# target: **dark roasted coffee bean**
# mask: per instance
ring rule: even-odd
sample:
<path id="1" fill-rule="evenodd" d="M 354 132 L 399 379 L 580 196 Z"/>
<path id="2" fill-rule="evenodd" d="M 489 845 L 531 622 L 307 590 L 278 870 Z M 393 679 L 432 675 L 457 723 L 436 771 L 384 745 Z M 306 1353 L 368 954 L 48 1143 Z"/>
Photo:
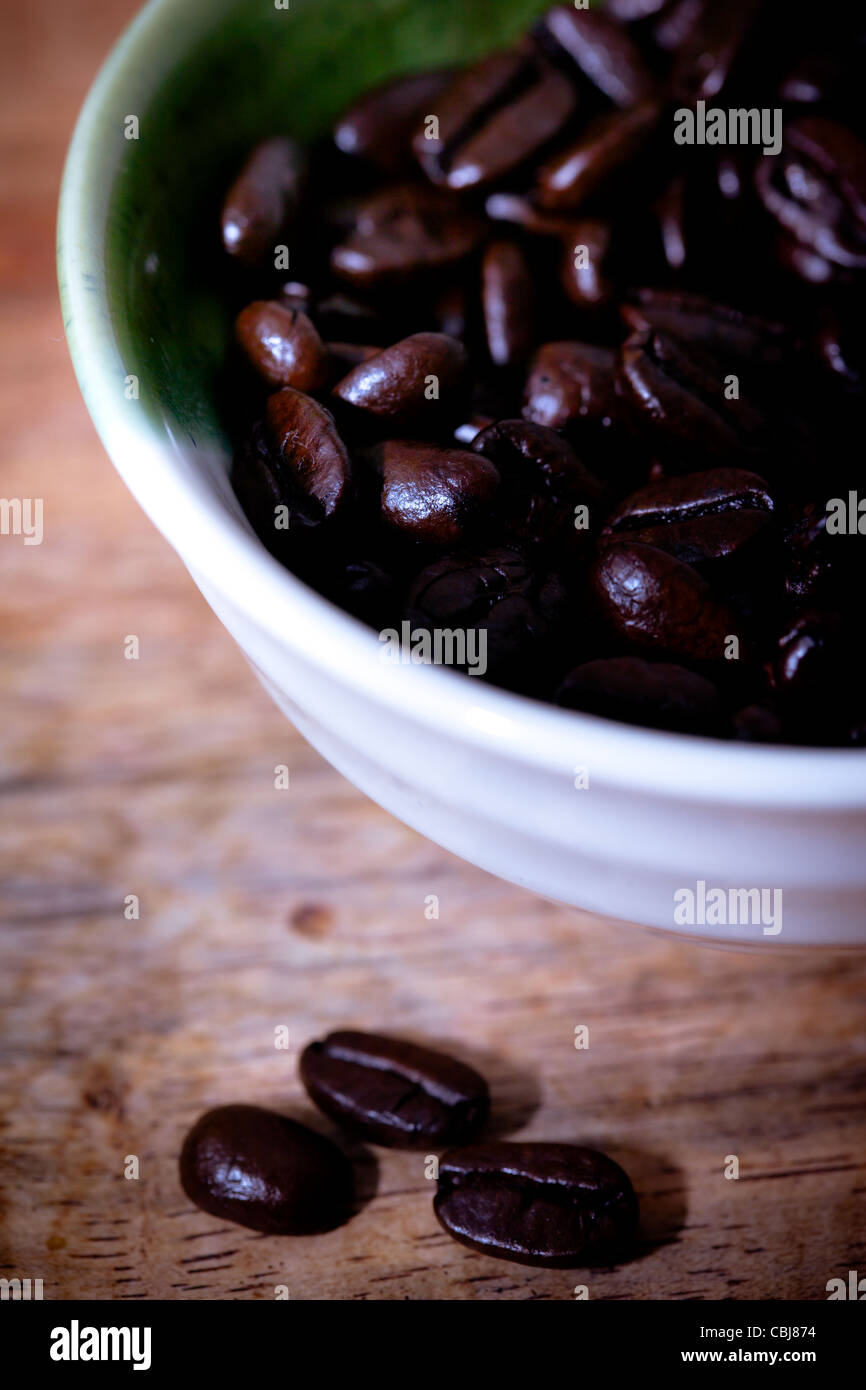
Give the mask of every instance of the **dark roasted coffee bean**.
<path id="1" fill-rule="evenodd" d="M 288 281 L 281 286 L 279 292 L 280 298 L 279 302 L 286 308 L 302 312 L 309 315 L 312 302 L 312 293 L 310 288 L 306 283 L 295 281 Z"/>
<path id="2" fill-rule="evenodd" d="M 328 356 L 319 334 L 306 314 L 276 301 L 255 301 L 243 310 L 236 321 L 236 336 L 242 349 L 259 375 L 272 387 L 290 386 L 307 393 L 318 391 L 325 383 L 328 375 Z"/>
<path id="3" fill-rule="evenodd" d="M 783 736 L 783 726 L 778 716 L 773 710 L 761 705 L 753 704 L 737 711 L 732 718 L 733 735 L 737 740 L 745 742 L 767 743 L 780 742 Z"/>
<path id="4" fill-rule="evenodd" d="M 617 408 L 615 381 L 615 355 L 613 350 L 577 342 L 552 342 L 539 349 L 532 361 L 525 389 L 523 415 L 527 420 L 559 430 L 577 421 L 585 420 L 608 427 L 615 417 Z"/>
<path id="5" fill-rule="evenodd" d="M 453 284 L 436 297 L 433 307 L 437 330 L 449 337 L 463 340 L 467 333 L 468 317 L 467 294 L 462 284 Z"/>
<path id="6" fill-rule="evenodd" d="M 334 386 L 356 367 L 379 355 L 382 349 L 376 346 L 343 342 L 329 342 L 327 346 L 331 381 Z"/>
<path id="7" fill-rule="evenodd" d="M 347 450 L 338 433 L 333 416 L 321 404 L 289 386 L 269 397 L 266 408 L 267 427 L 277 453 L 280 467 L 303 501 L 312 520 L 331 518 L 347 501 L 350 487 L 351 467 Z"/>
<path id="8" fill-rule="evenodd" d="M 866 145 L 848 129 L 822 116 L 805 116 L 786 126 L 781 155 L 764 157 L 756 168 L 756 187 L 765 207 L 798 244 L 832 265 L 848 269 L 866 269 Z"/>
<path id="9" fill-rule="evenodd" d="M 622 347 L 620 357 L 620 380 L 625 396 L 631 401 L 635 418 L 652 436 L 652 448 L 663 451 L 666 464 L 681 470 L 694 465 L 694 458 L 704 456 L 713 464 L 741 458 L 750 451 L 757 455 L 766 420 L 743 399 L 728 399 L 725 394 L 725 369 L 690 347 L 683 347 L 661 334 L 647 331 L 633 334 Z"/>
<path id="10" fill-rule="evenodd" d="M 655 84 L 638 48 L 625 29 L 603 12 L 557 5 L 542 19 L 537 31 L 542 41 L 549 39 L 575 63 L 579 71 L 618 107 L 630 107 L 650 97 Z"/>
<path id="11" fill-rule="evenodd" d="M 576 539 L 576 507 L 593 508 L 600 495 L 599 483 L 568 442 L 557 431 L 520 419 L 497 422 L 479 433 L 472 444 L 473 449 L 496 464 L 502 484 L 500 507 L 509 534 L 520 542 Z"/>
<path id="12" fill-rule="evenodd" d="M 636 657 L 615 657 L 590 661 L 575 668 L 565 679 L 556 694 L 557 703 L 569 708 L 646 727 L 694 734 L 721 735 L 724 731 L 724 719 L 718 691 L 709 680 L 681 666 L 663 662 L 648 662 Z"/>
<path id="13" fill-rule="evenodd" d="M 299 146 L 291 139 L 275 138 L 258 145 L 249 157 L 227 195 L 222 212 L 222 240 L 227 252 L 245 265 L 255 268 L 273 261 L 276 247 L 287 231 L 297 211 L 303 183 L 306 160 Z"/>
<path id="14" fill-rule="evenodd" d="M 187 1197 L 208 1214 L 271 1235 L 302 1235 L 331 1230 L 349 1217 L 353 1198 L 352 1169 L 345 1155 L 329 1139 L 279 1114 L 252 1105 L 236 1104 L 214 1109 L 201 1117 L 186 1137 L 180 1159 L 180 1180 Z"/>
<path id="15" fill-rule="evenodd" d="M 773 512 L 774 502 L 767 483 L 756 474 L 736 468 L 719 468 L 691 474 L 665 478 L 648 484 L 619 503 L 608 518 L 608 524 L 613 530 L 636 529 L 699 518 L 721 513 L 741 512 L 750 508 L 765 513 Z"/>
<path id="16" fill-rule="evenodd" d="M 605 1154 L 569 1144 L 529 1142 L 488 1142 L 450 1150 L 441 1157 L 434 1209 L 440 1224 L 455 1240 L 487 1255 L 519 1263 L 557 1268 L 571 1268 L 616 1262 L 629 1252 L 637 1230 L 638 1202 L 627 1174 Z"/>
<path id="17" fill-rule="evenodd" d="M 668 53 L 673 53 L 683 45 L 694 28 L 701 15 L 705 0 L 665 0 L 665 5 L 661 13 L 652 25 L 652 35 L 655 45 Z"/>
<path id="18" fill-rule="evenodd" d="M 734 614 L 723 600 L 715 595 L 709 584 L 691 566 L 654 547 L 631 539 L 615 541 L 602 547 L 592 575 L 593 589 L 603 618 L 614 633 L 634 647 L 660 656 L 719 664 L 724 660 L 728 637 L 740 635 Z"/>
<path id="19" fill-rule="evenodd" d="M 522 165 L 560 131 L 576 107 L 577 95 L 572 82 L 525 47 L 492 54 L 454 78 L 437 103 L 438 132 L 432 139 L 427 128 L 417 132 L 412 143 L 417 159 L 433 182 L 460 191 L 487 185 Z"/>
<path id="20" fill-rule="evenodd" d="M 774 367 L 782 363 L 790 349 L 790 330 L 777 323 L 750 316 L 696 294 L 677 290 L 643 289 L 635 292 L 633 301 L 622 305 L 623 317 L 634 332 L 651 328 L 700 348 L 724 361 L 732 359 L 752 364 L 758 362 L 763 367 Z"/>
<path id="21" fill-rule="evenodd" d="M 611 245 L 612 231 L 610 224 L 599 220 L 586 219 L 574 223 L 567 238 L 563 238 L 564 252 L 561 282 L 568 297 L 580 308 L 593 309 L 603 305 L 611 296 L 612 288 L 605 272 L 605 265 Z"/>
<path id="22" fill-rule="evenodd" d="M 486 216 L 492 221 L 505 223 L 522 228 L 535 235 L 572 240 L 574 227 L 578 225 L 573 217 L 540 210 L 531 199 L 525 195 L 506 192 L 491 193 L 485 203 Z"/>
<path id="23" fill-rule="evenodd" d="M 390 427 L 422 427 L 429 421 L 433 430 L 442 416 L 455 416 L 465 402 L 467 355 L 461 343 L 443 334 L 418 333 L 397 343 L 356 366 L 333 388 L 333 395 L 356 413 Z"/>
<path id="24" fill-rule="evenodd" d="M 533 346 L 535 295 L 532 276 L 523 253 L 514 242 L 494 241 L 486 248 L 482 265 L 482 303 L 488 351 L 494 364 L 500 367 L 516 367 L 524 361 Z"/>
<path id="25" fill-rule="evenodd" d="M 678 271 L 686 264 L 689 240 L 686 225 L 686 201 L 687 185 L 684 176 L 677 176 L 669 182 L 656 202 L 655 207 L 665 261 L 672 271 Z"/>
<path id="26" fill-rule="evenodd" d="M 290 546 L 294 536 L 290 529 L 277 525 L 282 509 L 288 509 L 290 518 L 296 505 L 296 491 L 292 477 L 285 477 L 280 460 L 268 437 L 267 431 L 262 423 L 256 423 L 241 442 L 235 453 L 232 470 L 232 484 L 245 513 L 257 535 L 269 551 L 285 563 L 290 562 Z"/>
<path id="27" fill-rule="evenodd" d="M 334 129 L 334 142 L 343 153 L 365 159 L 390 174 L 400 172 L 411 162 L 410 141 L 423 117 L 435 108 L 434 103 L 453 77 L 451 68 L 425 71 L 397 77 L 365 94 L 340 118 Z"/>
<path id="28" fill-rule="evenodd" d="M 469 1139 L 483 1123 L 489 1110 L 488 1086 L 481 1075 L 472 1068 L 441 1052 L 400 1039 L 355 1031 L 340 1031 L 307 1046 L 300 1058 L 300 1076 L 310 1096 L 321 1109 L 372 1142 L 394 1148 L 426 1149 Z"/>
<path id="29" fill-rule="evenodd" d="M 649 17 L 661 11 L 669 0 L 607 0 L 607 9 L 612 16 L 621 21 L 627 23 L 636 22 Z"/>
<path id="30" fill-rule="evenodd" d="M 365 287 L 402 280 L 410 276 L 440 270 L 461 261 L 479 245 L 484 236 L 484 224 L 479 217 L 462 209 L 450 196 L 435 189 L 402 184 L 373 195 L 361 208 L 355 228 L 347 240 L 336 246 L 331 255 L 331 266 L 336 275 L 356 286 Z"/>
<path id="31" fill-rule="evenodd" d="M 459 545 L 489 512 L 499 484 L 498 473 L 492 463 L 476 454 L 454 447 L 443 447 L 412 440 L 388 440 L 369 450 L 369 458 L 381 479 L 381 515 L 386 528 L 409 539 L 426 544 L 450 548 Z"/>
<path id="32" fill-rule="evenodd" d="M 557 210 L 577 208 L 586 202 L 610 177 L 638 155 L 644 147 L 658 122 L 659 108 L 654 102 L 646 102 L 625 112 L 619 111 L 599 117 L 563 152 L 554 157 L 539 170 L 535 196 L 541 208 Z"/>
<path id="33" fill-rule="evenodd" d="M 673 93 L 678 104 L 700 100 L 708 101 L 720 94 L 743 47 L 762 0 L 729 0 L 722 10 L 714 0 L 704 0 L 699 14 L 688 28 L 676 58 L 672 79 Z"/>

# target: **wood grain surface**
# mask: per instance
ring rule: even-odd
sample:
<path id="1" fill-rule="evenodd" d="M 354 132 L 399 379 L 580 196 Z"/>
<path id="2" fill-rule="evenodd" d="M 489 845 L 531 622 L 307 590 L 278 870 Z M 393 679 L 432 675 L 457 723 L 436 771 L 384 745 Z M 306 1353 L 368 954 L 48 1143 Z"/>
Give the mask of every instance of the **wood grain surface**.
<path id="1" fill-rule="evenodd" d="M 606 924 L 541 901 L 460 863 L 381 812 L 313 753 L 272 705 L 170 551 L 112 473 L 80 401 L 67 357 L 53 279 L 53 226 L 59 169 L 76 110 L 104 53 L 135 7 L 131 0 L 40 1 L 6 10 L 0 94 L 3 140 L 1 496 L 44 498 L 44 543 L 0 536 L 2 644 L 0 747 L 3 1200 L 0 1275 L 43 1279 L 46 1299 L 270 1299 L 283 1283 L 295 1299 L 572 1299 L 578 1283 L 599 1299 L 825 1298 L 828 1279 L 866 1266 L 866 960 L 816 953 L 751 955 L 705 949 Z M 337 1026 L 373 1027 L 445 1044 L 489 1075 L 499 1133 L 584 1141 L 605 1149 L 631 1172 L 643 1204 L 642 1242 L 633 1260 L 611 1271 L 549 1273 L 493 1261 L 456 1246 L 435 1224 L 422 1155 L 358 1152 L 363 1203 L 345 1228 L 315 1239 L 265 1238 L 193 1209 L 178 1187 L 177 1154 L 185 1130 L 205 1107 L 242 1099 L 312 1117 L 295 1072 L 296 1053 L 309 1039 Z M 273 768 L 291 767 L 291 791 L 275 791 Z M 425 919 L 426 895 L 439 895 L 440 919 Z M 139 637 L 140 660 L 124 659 L 126 636 Z M 575 1050 L 576 1026 L 589 1027 L 589 1049 Z M 139 897 L 140 919 L 126 920 L 124 900 Z M 139 1158 L 139 1179 L 123 1177 L 128 1155 Z M 278 1027 L 289 1029 L 289 1051 L 274 1047 Z M 730 1154 L 739 1160 L 739 1179 L 724 1176 Z"/>

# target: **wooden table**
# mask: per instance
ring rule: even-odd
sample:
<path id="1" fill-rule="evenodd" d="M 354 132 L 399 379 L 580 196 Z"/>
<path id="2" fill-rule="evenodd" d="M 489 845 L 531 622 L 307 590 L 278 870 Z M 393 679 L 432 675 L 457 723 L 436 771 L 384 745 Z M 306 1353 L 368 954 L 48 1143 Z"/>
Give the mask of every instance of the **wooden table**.
<path id="1" fill-rule="evenodd" d="M 866 1266 L 866 1041 L 863 1024 L 866 960 L 818 955 L 750 955 L 705 949 L 602 923 L 541 901 L 468 867 L 400 825 L 358 793 L 311 751 L 272 705 L 176 560 L 115 477 L 82 407 L 68 362 L 53 280 L 53 224 L 59 168 L 76 109 L 108 45 L 135 7 L 133 0 L 17 6 L 0 82 L 4 208 L 0 496 L 44 498 L 44 544 L 0 536 L 2 631 L 2 1061 L 0 1069 L 4 1171 L 0 1275 L 42 1278 L 47 1299 L 273 1298 L 276 1284 L 311 1299 L 571 1299 L 579 1282 L 601 1299 L 824 1298 L 828 1279 Z M 319 1238 L 268 1239 L 197 1212 L 180 1192 L 175 1161 L 185 1130 L 205 1107 L 240 1099 L 309 1115 L 294 1061 L 306 1040 L 342 1025 L 378 1027 L 442 1042 L 481 1066 L 491 1080 L 500 1132 L 591 1142 L 626 1164 L 643 1198 L 643 1243 L 634 1261 L 607 1273 L 540 1272 L 490 1260 L 456 1246 L 435 1224 L 421 1157 L 383 1152 L 362 1162 L 364 1206 L 345 1228 Z M 291 766 L 291 792 L 274 790 L 275 764 Z M 440 920 L 425 920 L 425 895 L 440 896 Z M 124 659 L 124 638 L 139 636 L 140 660 Z M 574 1049 L 574 1029 L 588 1024 L 589 1050 Z M 289 1028 L 290 1052 L 274 1048 L 278 1026 Z M 140 919 L 125 919 L 124 901 L 138 895 Z M 124 1178 L 127 1155 L 139 1157 L 139 1179 Z M 724 1176 L 729 1154 L 739 1158 L 739 1179 Z"/>

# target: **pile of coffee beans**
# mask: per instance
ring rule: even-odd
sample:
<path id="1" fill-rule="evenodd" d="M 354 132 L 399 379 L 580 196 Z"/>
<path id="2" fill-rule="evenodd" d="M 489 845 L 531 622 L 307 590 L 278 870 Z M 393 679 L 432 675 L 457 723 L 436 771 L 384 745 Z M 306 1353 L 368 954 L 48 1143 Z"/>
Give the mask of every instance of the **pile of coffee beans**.
<path id="1" fill-rule="evenodd" d="M 453 1144 L 439 1159 L 434 1211 L 441 1225 L 455 1240 L 485 1254 L 525 1264 L 564 1268 L 613 1263 L 629 1253 L 637 1230 L 638 1202 L 626 1173 L 604 1153 L 565 1143 L 470 1141 L 488 1119 L 489 1093 L 485 1080 L 476 1070 L 444 1053 L 403 1040 L 355 1031 L 339 1031 L 309 1045 L 300 1057 L 300 1077 L 313 1102 L 356 1138 L 387 1147 L 423 1150 Z M 268 1234 L 294 1235 L 324 1232 L 344 1223 L 352 1213 L 354 1183 L 350 1159 L 335 1143 L 302 1124 L 256 1106 L 235 1103 L 209 1112 L 199 1119 L 184 1142 L 180 1160 L 181 1183 L 188 1197 L 207 1213 Z"/>
<path id="2" fill-rule="evenodd" d="M 223 281 L 237 336 L 219 394 L 235 444 L 233 486 L 254 528 L 270 551 L 310 585 L 381 633 L 483 632 L 486 679 L 525 695 L 643 726 L 751 741 L 846 746 L 866 744 L 865 625 L 861 597 L 866 501 L 862 448 L 866 245 L 866 111 L 860 98 L 866 20 L 844 0 L 652 0 L 609 0 L 603 10 L 556 5 L 515 45 L 462 69 L 411 73 L 365 94 L 312 151 L 278 136 L 255 148 L 227 194 L 222 211 Z"/>

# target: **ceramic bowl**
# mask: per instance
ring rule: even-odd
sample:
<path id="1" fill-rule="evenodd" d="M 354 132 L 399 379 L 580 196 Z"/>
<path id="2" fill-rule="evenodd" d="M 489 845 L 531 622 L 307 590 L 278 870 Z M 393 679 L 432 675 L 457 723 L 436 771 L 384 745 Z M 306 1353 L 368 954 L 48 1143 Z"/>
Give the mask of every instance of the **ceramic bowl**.
<path id="1" fill-rule="evenodd" d="M 75 132 L 64 178 L 59 221 L 59 267 L 66 331 L 83 396 L 106 450 L 137 500 L 185 563 L 205 597 L 288 717 L 346 777 L 393 814 L 463 858 L 536 893 L 609 917 L 709 941 L 763 945 L 860 946 L 866 943 L 866 752 L 748 746 L 647 731 L 525 700 L 443 668 L 386 665 L 378 636 L 332 606 L 279 566 L 253 536 L 228 483 L 229 450 L 214 405 L 230 326 L 219 299 L 215 231 L 220 192 L 252 142 L 282 129 L 306 138 L 324 130 L 347 101 L 371 83 L 400 71 L 471 57 L 513 38 L 542 6 L 522 0 L 371 0 L 291 0 L 287 9 L 261 0 L 152 0 L 117 44 L 89 94 Z"/>

